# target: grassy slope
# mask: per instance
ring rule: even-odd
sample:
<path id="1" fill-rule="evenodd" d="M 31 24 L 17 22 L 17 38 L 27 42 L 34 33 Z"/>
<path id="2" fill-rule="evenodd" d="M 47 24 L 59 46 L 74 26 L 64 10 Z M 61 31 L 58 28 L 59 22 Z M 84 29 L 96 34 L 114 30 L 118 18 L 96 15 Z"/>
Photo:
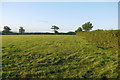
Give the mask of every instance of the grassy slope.
<path id="1" fill-rule="evenodd" d="M 118 39 L 120 39 L 120 30 L 94 30 L 96 31 L 84 32 L 80 32 L 76 34 L 79 35 L 79 36 L 84 38 L 87 39 L 87 40 L 93 42 L 91 43 L 95 43 L 95 44 L 104 48 L 109 48 L 111 50 L 115 50 L 113 51 L 117 50 L 117 52 L 120 46 L 118 43 Z"/>
<path id="2" fill-rule="evenodd" d="M 109 78 L 113 78 L 117 77 L 117 72 L 118 70 L 116 68 L 118 64 L 117 63 L 117 58 L 118 52 L 116 51 L 108 51 L 110 50 L 100 48 L 95 45 L 94 45 L 87 41 L 74 35 L 27 35 L 4 35 L 3 37 L 2 35 L 3 42 L 2 51 L 3 51 L 2 55 L 3 59 L 3 64 L 2 62 L 3 68 L 3 78 L 8 78 L 17 77 L 26 78 L 30 77 L 41 78 L 49 78 L 47 77 L 54 78 L 58 78 L 62 77 L 67 78 L 73 78 L 78 77 L 83 78 L 87 77 L 88 78 L 95 78 L 93 77 L 100 78 L 104 76 L 105 76 Z"/>

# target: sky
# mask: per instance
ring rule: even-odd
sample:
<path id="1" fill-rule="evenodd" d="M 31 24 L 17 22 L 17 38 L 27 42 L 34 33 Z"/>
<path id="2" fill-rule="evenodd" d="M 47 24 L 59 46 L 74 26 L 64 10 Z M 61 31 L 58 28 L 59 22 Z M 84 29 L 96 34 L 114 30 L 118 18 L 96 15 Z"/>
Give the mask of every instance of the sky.
<path id="1" fill-rule="evenodd" d="M 59 32 L 64 32 L 75 31 L 77 28 L 83 26 L 81 25 L 87 22 L 91 22 L 93 25 L 93 30 L 100 29 L 108 30 L 113 29 L 118 29 L 118 2 L 2 2 L 1 4 L 0 2 L 1 7 L 2 17 L 2 24 L 0 24 L 0 30 L 4 29 L 3 28 L 3 26 L 9 26 L 12 30 L 13 31 L 18 32 L 20 26 L 21 27 L 25 27 L 23 28 L 27 31 L 25 32 L 52 32 L 51 28 L 53 24 L 54 25 L 58 26 L 60 28 Z"/>
<path id="2" fill-rule="evenodd" d="M 27 1 L 32 2 L 119 2 L 119 0 L 0 0 L 3 2 L 29 2 Z"/>

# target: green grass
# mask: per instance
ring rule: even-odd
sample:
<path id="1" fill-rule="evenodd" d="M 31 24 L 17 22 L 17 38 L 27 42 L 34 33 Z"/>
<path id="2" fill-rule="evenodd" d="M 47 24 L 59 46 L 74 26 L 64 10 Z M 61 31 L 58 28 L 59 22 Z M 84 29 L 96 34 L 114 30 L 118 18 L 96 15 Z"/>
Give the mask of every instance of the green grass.
<path id="1" fill-rule="evenodd" d="M 93 43 L 94 43 L 102 48 L 102 47 L 105 48 L 109 48 L 111 50 L 115 50 L 113 51 L 117 50 L 117 52 L 120 47 L 120 45 L 117 43 L 119 43 L 118 39 L 120 39 L 120 30 L 94 30 L 96 31 L 84 32 L 80 32 L 76 34 L 83 38 L 87 39 L 87 40 L 92 42 Z"/>
<path id="2" fill-rule="evenodd" d="M 115 78 L 119 75 L 117 74 L 118 68 L 117 70 L 118 62 L 118 52 L 116 51 L 112 51 L 108 49 L 104 49 L 97 46 L 98 45 L 93 44 L 82 38 L 75 35 L 3 35 L 2 38 L 2 62 L 3 70 L 2 74 L 3 78 L 29 78 L 86 78 L 101 78 L 104 76 L 106 76 L 108 78 Z"/>

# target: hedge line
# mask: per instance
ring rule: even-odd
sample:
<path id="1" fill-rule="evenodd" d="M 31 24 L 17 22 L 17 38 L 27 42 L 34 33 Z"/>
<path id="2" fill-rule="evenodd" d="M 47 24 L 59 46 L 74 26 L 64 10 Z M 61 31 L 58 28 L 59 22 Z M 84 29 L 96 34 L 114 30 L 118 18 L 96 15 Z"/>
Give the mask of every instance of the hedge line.
<path id="1" fill-rule="evenodd" d="M 78 32 L 77 35 L 79 35 L 79 36 L 84 38 L 93 43 L 95 43 L 95 44 L 104 48 L 105 47 L 113 50 L 117 50 L 120 49 L 120 40 L 119 42 L 120 36 L 120 30 L 94 30 L 96 31 L 82 32 Z"/>

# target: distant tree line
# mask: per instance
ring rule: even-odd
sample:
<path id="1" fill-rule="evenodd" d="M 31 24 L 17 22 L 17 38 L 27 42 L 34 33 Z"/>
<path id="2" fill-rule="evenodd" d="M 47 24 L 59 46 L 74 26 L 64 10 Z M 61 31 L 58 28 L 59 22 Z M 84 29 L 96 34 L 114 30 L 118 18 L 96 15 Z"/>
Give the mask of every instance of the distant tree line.
<path id="1" fill-rule="evenodd" d="M 10 27 L 6 26 L 4 26 L 2 33 L 4 35 L 17 34 L 17 33 L 11 31 Z M 20 27 L 19 32 L 19 34 L 24 34 L 25 33 L 25 29 L 22 28 L 24 27 Z"/>
<path id="2" fill-rule="evenodd" d="M 77 31 L 76 29 L 75 32 L 70 32 L 72 31 L 65 33 L 59 33 L 58 31 L 60 28 L 58 26 L 54 25 L 50 28 L 52 29 L 54 33 L 37 33 L 39 32 L 33 33 L 25 33 L 25 29 L 22 27 L 19 28 L 19 33 L 15 32 L 12 32 L 10 27 L 6 26 L 4 26 L 2 33 L 0 33 L 1 34 L 5 35 L 9 35 L 16 34 L 14 35 L 19 35 L 23 34 L 21 35 L 25 34 L 23 35 L 28 34 L 52 34 L 50 35 L 55 34 L 66 35 L 66 34 L 70 35 L 74 35 L 78 32 L 85 31 L 89 31 L 93 28 L 92 23 L 88 22 L 84 24 L 83 23 L 82 27 L 78 27 Z"/>
<path id="3" fill-rule="evenodd" d="M 75 35 L 75 32 L 70 31 L 66 33 L 60 33 L 57 31 L 59 28 L 60 27 L 54 25 L 50 28 L 53 29 L 54 33 L 44 32 L 46 33 L 38 32 L 34 32 L 26 33 L 24 28 L 22 27 L 19 28 L 19 33 L 15 32 L 12 32 L 10 27 L 6 26 L 4 26 L 3 30 L 0 34 L 5 35 L 29 35 L 27 34 L 34 35 L 53 35 L 57 34 L 62 35 Z"/>

